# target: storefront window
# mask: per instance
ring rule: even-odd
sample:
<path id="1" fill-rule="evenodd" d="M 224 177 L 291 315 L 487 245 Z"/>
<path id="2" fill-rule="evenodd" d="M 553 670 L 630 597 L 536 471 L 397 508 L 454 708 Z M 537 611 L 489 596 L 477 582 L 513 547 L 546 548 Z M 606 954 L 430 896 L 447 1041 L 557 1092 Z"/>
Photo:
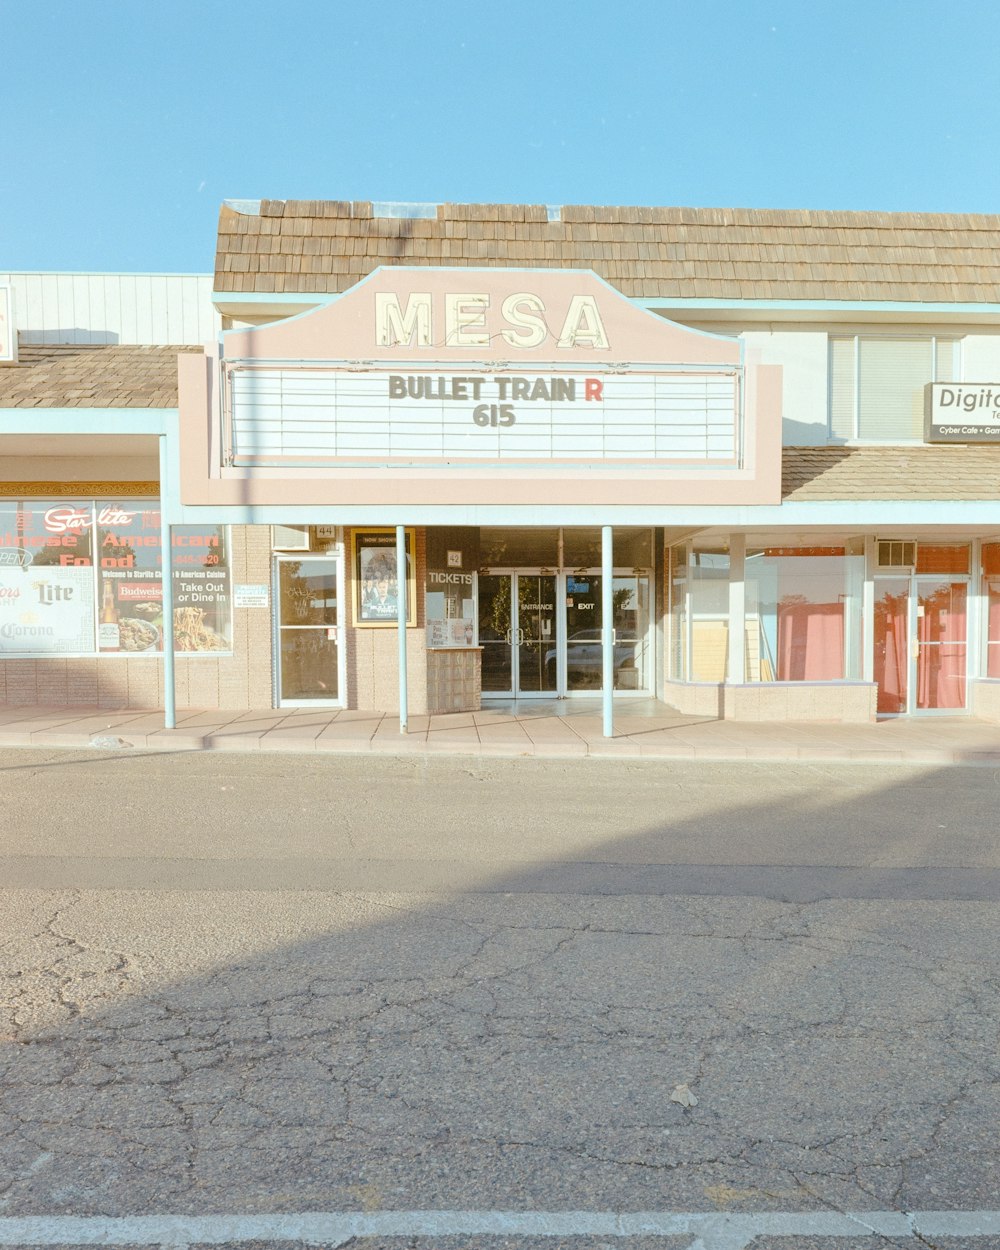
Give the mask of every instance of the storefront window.
<path id="1" fill-rule="evenodd" d="M 563 542 L 563 564 L 565 568 L 578 569 L 600 568 L 602 562 L 602 533 L 599 527 L 565 527 L 562 532 Z"/>
<path id="2" fill-rule="evenodd" d="M 987 609 L 986 654 L 986 676 L 992 678 L 1000 678 L 1000 542 L 990 542 L 982 544 L 982 593 L 986 601 Z"/>
<path id="3" fill-rule="evenodd" d="M 916 574 L 944 573 L 968 574 L 970 567 L 970 549 L 968 544 L 932 544 L 921 541 L 917 544 L 916 563 Z"/>
<path id="4" fill-rule="evenodd" d="M 765 546 L 766 535 L 748 536 L 745 565 L 745 681 L 830 681 L 861 677 L 862 596 L 865 568 L 864 541 L 852 539 L 828 546 Z M 728 680 L 730 555 L 726 547 L 694 547 L 673 547 L 670 565 L 670 676 L 675 680 L 721 682 Z"/>
<path id="5" fill-rule="evenodd" d="M 431 648 L 476 646 L 476 572 L 480 557 L 479 530 L 473 527 L 433 527 L 426 530 L 425 611 L 427 647 Z"/>
<path id="6" fill-rule="evenodd" d="M 722 682 L 726 680 L 728 665 L 729 604 L 729 552 L 724 548 L 689 548 L 678 546 L 671 549 L 670 632 L 669 664 L 670 678 L 680 681 Z"/>
<path id="7" fill-rule="evenodd" d="M 528 529 L 483 527 L 480 532 L 480 566 L 486 568 L 554 568 L 558 566 L 559 552 L 559 531 L 555 528 L 532 528 Z"/>
<path id="8" fill-rule="evenodd" d="M 0 655 L 66 655 L 155 653 L 162 650 L 162 584 L 160 514 L 156 502 L 76 501 L 0 503 Z M 231 601 L 225 527 L 177 526 L 172 531 L 175 648 L 179 652 L 219 652 L 232 650 Z"/>
<path id="9" fill-rule="evenodd" d="M 687 574 L 687 548 L 683 544 L 669 549 L 669 631 L 668 672 L 670 680 L 687 681 Z"/>
<path id="10" fill-rule="evenodd" d="M 57 501 L 0 502 L 0 655 L 32 654 L 37 655 L 91 654 L 96 650 L 95 585 L 92 545 L 92 505 L 88 502 L 61 500 Z"/>
<path id="11" fill-rule="evenodd" d="M 847 600 L 846 549 L 842 546 L 748 548 L 746 560 L 747 681 L 831 681 L 845 678 L 846 633 L 848 624 Z"/>
<path id="12" fill-rule="evenodd" d="M 652 530 L 647 527 L 637 528 L 623 528 L 615 527 L 613 534 L 613 560 L 616 567 L 622 568 L 647 569 L 652 567 Z"/>
<path id="13" fill-rule="evenodd" d="M 688 567 L 688 600 L 689 604 L 688 641 L 690 658 L 688 680 L 704 682 L 724 682 L 728 672 L 729 592 L 730 559 L 728 549 L 696 549 L 690 552 Z"/>

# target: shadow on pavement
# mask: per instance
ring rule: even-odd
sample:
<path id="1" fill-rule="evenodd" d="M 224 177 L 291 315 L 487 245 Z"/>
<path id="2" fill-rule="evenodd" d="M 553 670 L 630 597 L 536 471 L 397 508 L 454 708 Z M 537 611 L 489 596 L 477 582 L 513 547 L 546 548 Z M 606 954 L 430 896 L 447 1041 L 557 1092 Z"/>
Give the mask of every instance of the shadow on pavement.
<path id="1" fill-rule="evenodd" d="M 998 1096 L 997 786 L 990 771 L 603 762 L 248 759 L 213 757 L 71 757 L 17 763 L 6 772 L 0 1015 L 0 1215 L 399 1209 L 759 1210 L 990 1207 L 996 1195 Z M 684 1109 L 669 1096 L 686 1082 L 699 1104 Z"/>

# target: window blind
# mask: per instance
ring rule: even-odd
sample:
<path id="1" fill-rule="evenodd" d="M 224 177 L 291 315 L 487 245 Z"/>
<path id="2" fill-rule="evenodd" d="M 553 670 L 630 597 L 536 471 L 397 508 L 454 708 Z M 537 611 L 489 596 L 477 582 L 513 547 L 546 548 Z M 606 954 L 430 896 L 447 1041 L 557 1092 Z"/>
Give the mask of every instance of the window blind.
<path id="1" fill-rule="evenodd" d="M 859 344 L 858 366 L 859 372 L 859 433 L 861 437 L 896 441 L 922 438 L 923 428 L 924 385 L 933 379 L 933 340 L 860 339 Z"/>
<path id="2" fill-rule="evenodd" d="M 958 377 L 958 342 L 954 339 L 844 336 L 829 338 L 829 375 L 830 435 L 834 440 L 871 439 L 891 442 L 918 440 L 923 437 L 924 387 L 930 381 L 955 381 Z"/>
<path id="3" fill-rule="evenodd" d="M 830 338 L 830 420 L 832 437 L 839 439 L 851 439 L 855 437 L 855 340 L 851 338 Z"/>

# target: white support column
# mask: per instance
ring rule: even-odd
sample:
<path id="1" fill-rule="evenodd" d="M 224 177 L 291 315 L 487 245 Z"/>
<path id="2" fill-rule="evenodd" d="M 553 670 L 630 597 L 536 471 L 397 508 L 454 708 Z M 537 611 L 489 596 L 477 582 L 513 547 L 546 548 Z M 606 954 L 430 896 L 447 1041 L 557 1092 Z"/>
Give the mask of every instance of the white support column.
<path id="1" fill-rule="evenodd" d="M 981 565 L 981 539 L 974 539 L 971 544 L 970 578 L 967 589 L 966 610 L 966 708 L 974 710 L 975 679 L 986 672 L 984 648 L 981 640 L 985 635 L 982 628 L 987 619 L 987 608 L 981 597 L 982 580 L 980 575 Z"/>
<path id="2" fill-rule="evenodd" d="M 874 614 L 875 600 L 874 573 L 876 565 L 876 540 L 872 535 L 865 538 L 866 565 L 864 577 L 862 604 L 862 679 L 867 682 L 874 682 Z"/>
<path id="3" fill-rule="evenodd" d="M 611 526 L 602 526 L 602 639 L 603 737 L 610 738 L 614 737 L 613 718 L 614 656 L 615 637 L 613 605 L 613 531 Z"/>
<path id="4" fill-rule="evenodd" d="M 746 542 L 744 534 L 731 534 L 729 544 L 730 559 L 729 590 L 728 674 L 727 679 L 728 684 L 744 684 L 746 680 L 746 629 L 745 560 Z"/>
<path id="5" fill-rule="evenodd" d="M 161 639 L 162 643 L 164 687 L 164 717 L 165 729 L 176 728 L 176 696 L 172 566 L 172 528 L 167 504 L 170 497 L 168 477 L 167 436 L 161 435 L 158 440 L 159 448 L 159 479 L 161 534 L 161 597 L 162 619 Z"/>
<path id="6" fill-rule="evenodd" d="M 406 634 L 407 608 L 408 572 L 406 558 L 406 531 L 404 526 L 396 525 L 397 612 L 400 734 L 407 734 L 408 708 Z"/>

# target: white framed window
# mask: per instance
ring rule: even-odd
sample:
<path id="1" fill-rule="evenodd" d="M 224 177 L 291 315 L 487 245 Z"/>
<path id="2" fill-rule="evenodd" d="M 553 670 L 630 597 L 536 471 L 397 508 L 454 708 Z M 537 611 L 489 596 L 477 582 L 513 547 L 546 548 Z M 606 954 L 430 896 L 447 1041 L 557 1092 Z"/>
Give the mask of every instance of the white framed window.
<path id="1" fill-rule="evenodd" d="M 924 425 L 924 388 L 927 382 L 960 380 L 960 339 L 932 336 L 831 335 L 829 342 L 829 435 L 834 442 L 865 440 L 894 443 L 922 440 Z"/>
<path id="2" fill-rule="evenodd" d="M 310 541 L 309 526 L 271 525 L 272 550 L 308 551 L 310 547 Z"/>

